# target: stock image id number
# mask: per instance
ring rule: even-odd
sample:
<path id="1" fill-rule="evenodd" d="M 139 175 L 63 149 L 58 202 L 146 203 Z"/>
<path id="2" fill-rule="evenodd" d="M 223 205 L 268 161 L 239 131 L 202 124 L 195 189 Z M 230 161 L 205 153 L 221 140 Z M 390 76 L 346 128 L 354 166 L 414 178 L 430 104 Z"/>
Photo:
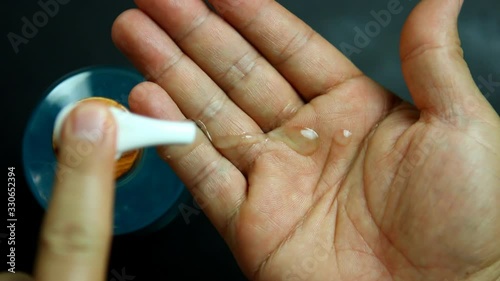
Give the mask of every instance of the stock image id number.
<path id="1" fill-rule="evenodd" d="M 9 167 L 8 170 L 7 188 L 8 194 L 8 207 L 7 212 L 8 210 L 8 215 L 11 219 L 15 217 L 15 174 L 14 172 L 15 168 L 13 167 Z"/>

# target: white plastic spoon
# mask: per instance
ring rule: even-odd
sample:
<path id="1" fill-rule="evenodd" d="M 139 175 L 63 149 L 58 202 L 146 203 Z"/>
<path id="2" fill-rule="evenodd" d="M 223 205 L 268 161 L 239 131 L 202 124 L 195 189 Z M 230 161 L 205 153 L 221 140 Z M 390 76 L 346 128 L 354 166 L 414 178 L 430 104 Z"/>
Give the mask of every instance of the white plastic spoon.
<path id="1" fill-rule="evenodd" d="M 117 152 L 116 159 L 119 159 L 123 153 L 134 150 L 146 147 L 163 145 L 184 144 L 189 144 L 194 142 L 196 134 L 196 123 L 189 121 L 165 121 L 142 116 L 121 110 L 110 106 L 110 110 L 114 117 L 117 127 Z M 63 122 L 76 104 L 71 104 L 64 107 L 59 113 L 56 118 L 54 126 L 54 139 L 56 144 L 60 142 L 61 130 Z"/>

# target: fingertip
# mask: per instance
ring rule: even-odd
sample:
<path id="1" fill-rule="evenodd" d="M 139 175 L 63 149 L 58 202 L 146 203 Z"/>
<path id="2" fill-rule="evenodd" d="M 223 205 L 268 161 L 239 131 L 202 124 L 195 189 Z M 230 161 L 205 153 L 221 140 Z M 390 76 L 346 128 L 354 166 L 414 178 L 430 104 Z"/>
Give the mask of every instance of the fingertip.
<path id="1" fill-rule="evenodd" d="M 147 81 L 139 84 L 134 87 L 131 91 L 128 99 L 129 105 L 132 111 L 137 112 L 140 110 L 144 102 L 147 102 L 148 96 L 152 93 L 156 92 L 158 86 L 151 82 Z"/>
<path id="2" fill-rule="evenodd" d="M 114 21 L 112 25 L 111 32 L 111 36 L 113 43 L 121 50 L 123 51 L 127 49 L 125 47 L 128 43 L 127 31 L 131 25 L 138 20 L 138 16 L 143 14 L 140 10 L 136 9 L 130 9 L 121 13 Z"/>
<path id="3" fill-rule="evenodd" d="M 60 144 L 58 147 L 58 159 L 60 164 L 67 168 L 75 169 L 81 171 L 87 169 L 99 169 L 100 166 L 107 165 L 113 166 L 114 157 L 116 148 L 116 126 L 114 118 L 107 106 L 94 102 L 88 102 L 77 106 L 70 113 L 63 125 Z"/>
<path id="4" fill-rule="evenodd" d="M 400 55 L 402 60 L 406 59 L 414 53 L 420 46 L 435 46 L 455 44 L 460 46 L 460 42 L 457 25 L 459 13 L 463 4 L 463 0 L 441 0 L 437 1 L 431 0 L 423 0 L 417 5 L 409 16 L 403 27 L 401 38 L 401 42 Z"/>
<path id="5" fill-rule="evenodd" d="M 132 111 L 139 114 L 159 119 L 174 120 L 183 120 L 185 118 L 170 96 L 167 94 L 165 90 L 158 85 L 152 82 L 143 82 L 132 89 L 129 96 L 129 104 Z"/>
<path id="6" fill-rule="evenodd" d="M 88 141 L 95 144 L 104 144 L 104 145 L 111 142 L 106 141 L 113 138 L 116 130 L 115 121 L 113 116 L 109 110 L 109 107 L 103 104 L 96 102 L 89 102 L 87 103 L 83 103 L 75 107 L 70 113 L 63 126 L 62 137 L 62 144 L 67 143 L 72 143 L 76 141 Z"/>

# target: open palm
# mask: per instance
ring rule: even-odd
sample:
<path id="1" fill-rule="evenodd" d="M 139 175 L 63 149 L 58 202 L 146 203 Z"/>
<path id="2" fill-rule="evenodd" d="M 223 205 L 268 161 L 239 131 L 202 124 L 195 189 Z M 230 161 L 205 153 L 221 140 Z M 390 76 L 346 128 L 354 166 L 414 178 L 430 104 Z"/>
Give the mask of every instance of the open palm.
<path id="1" fill-rule="evenodd" d="M 495 280 L 500 274 L 500 119 L 478 90 L 463 59 L 455 23 L 460 9 L 460 0 L 424 0 L 414 10 L 403 30 L 401 54 L 405 78 L 417 107 L 404 102 L 364 75 L 346 58 L 323 38 L 277 3 L 270 0 L 210 0 L 219 13 L 213 13 L 201 0 L 136 0 L 140 10 L 128 10 L 118 18 L 113 27 L 113 41 L 152 82 L 145 82 L 131 91 L 130 104 L 135 112 L 163 119 L 196 119 L 204 131 L 190 147 L 160 147 L 160 153 L 184 181 L 210 219 L 227 242 L 242 269 L 249 278 L 259 280 L 448 280 L 476 279 Z"/>

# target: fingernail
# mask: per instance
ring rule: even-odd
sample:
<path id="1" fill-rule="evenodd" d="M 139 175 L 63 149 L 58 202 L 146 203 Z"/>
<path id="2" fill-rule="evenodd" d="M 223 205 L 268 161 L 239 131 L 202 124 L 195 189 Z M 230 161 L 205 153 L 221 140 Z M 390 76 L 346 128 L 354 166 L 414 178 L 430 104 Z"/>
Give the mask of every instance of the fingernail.
<path id="1" fill-rule="evenodd" d="M 78 106 L 73 110 L 75 111 L 72 115 L 72 132 L 74 137 L 90 141 L 94 143 L 100 142 L 103 139 L 105 131 L 105 125 L 108 113 L 106 108 L 101 106 L 89 105 L 82 104 L 84 105 Z"/>

